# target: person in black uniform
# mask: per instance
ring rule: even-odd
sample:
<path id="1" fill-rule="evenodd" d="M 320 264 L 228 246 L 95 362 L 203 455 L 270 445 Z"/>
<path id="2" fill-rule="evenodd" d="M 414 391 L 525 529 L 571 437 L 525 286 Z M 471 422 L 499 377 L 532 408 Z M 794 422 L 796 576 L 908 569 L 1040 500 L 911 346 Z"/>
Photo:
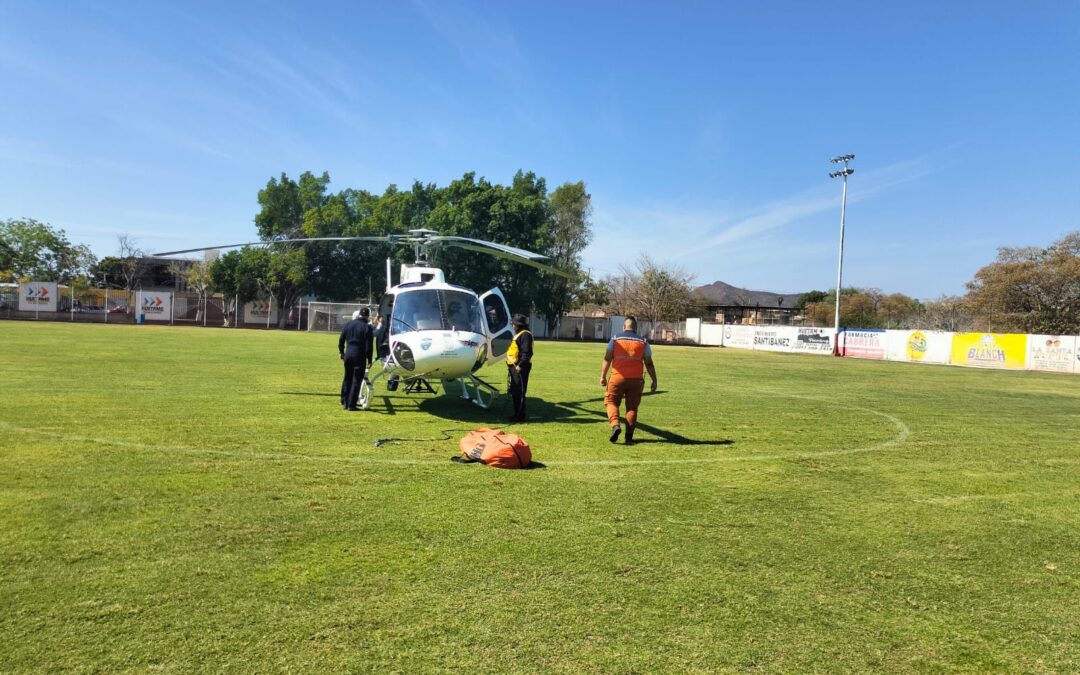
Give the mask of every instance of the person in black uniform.
<path id="1" fill-rule="evenodd" d="M 515 314 L 512 321 L 513 325 L 514 337 L 507 353 L 509 388 L 513 404 L 513 414 L 509 421 L 513 423 L 522 423 L 526 421 L 526 396 L 531 369 L 533 353 L 533 338 L 531 333 L 528 329 L 528 320 L 524 315 Z"/>
<path id="2" fill-rule="evenodd" d="M 344 325 L 339 337 L 339 356 L 344 362 L 344 375 L 341 391 L 341 405 L 348 410 L 356 412 L 360 388 L 366 373 L 366 368 L 371 365 L 373 354 L 373 330 L 368 322 L 369 310 L 365 308 L 353 313 L 353 319 Z"/>

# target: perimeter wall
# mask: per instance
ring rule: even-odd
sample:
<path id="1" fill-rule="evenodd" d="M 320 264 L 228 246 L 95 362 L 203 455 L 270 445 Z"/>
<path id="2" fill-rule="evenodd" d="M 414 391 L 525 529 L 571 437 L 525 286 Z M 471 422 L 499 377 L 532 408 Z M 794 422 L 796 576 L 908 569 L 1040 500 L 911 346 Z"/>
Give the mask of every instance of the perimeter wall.
<path id="1" fill-rule="evenodd" d="M 958 333 L 922 330 L 850 329 L 842 329 L 840 336 L 840 354 L 846 357 L 1012 370 L 1031 370 L 1080 374 L 1080 338 L 1073 335 L 1041 335 L 986 333 Z M 787 326 L 754 326 L 709 324 L 688 320 L 686 337 L 702 344 L 757 350 L 828 355 L 833 351 L 832 328 L 806 328 Z"/>

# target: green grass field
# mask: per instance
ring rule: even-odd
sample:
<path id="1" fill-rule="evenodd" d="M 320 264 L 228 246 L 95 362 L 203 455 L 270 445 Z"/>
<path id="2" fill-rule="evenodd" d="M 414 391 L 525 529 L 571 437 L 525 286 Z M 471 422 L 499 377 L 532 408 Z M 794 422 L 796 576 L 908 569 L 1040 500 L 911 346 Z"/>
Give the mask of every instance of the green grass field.
<path id="1" fill-rule="evenodd" d="M 1068 672 L 1080 671 L 1080 378 L 710 349 L 655 347 L 661 392 L 643 400 L 638 445 L 609 445 L 598 384 L 603 345 L 539 342 L 532 378 L 529 424 L 510 427 L 530 441 L 542 469 L 506 471 L 449 462 L 464 431 L 504 420 L 506 403 L 485 412 L 453 397 L 380 396 L 363 414 L 339 410 L 336 336 L 320 334 L 6 322 L 0 328 L 0 670 L 531 672 L 897 671 Z M 487 378 L 500 384 L 505 374 L 489 368 Z"/>

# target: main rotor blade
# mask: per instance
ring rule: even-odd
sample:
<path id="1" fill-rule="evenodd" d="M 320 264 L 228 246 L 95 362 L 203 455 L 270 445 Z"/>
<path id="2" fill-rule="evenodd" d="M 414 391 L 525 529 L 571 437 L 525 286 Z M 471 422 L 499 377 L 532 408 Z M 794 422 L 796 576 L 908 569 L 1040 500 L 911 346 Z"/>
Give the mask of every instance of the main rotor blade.
<path id="1" fill-rule="evenodd" d="M 155 256 L 166 256 L 197 252 L 252 246 L 266 246 L 270 245 L 303 242 L 342 241 L 373 241 L 395 243 L 409 243 L 401 239 L 402 235 L 390 235 L 386 236 L 346 237 L 323 237 L 283 239 L 223 245 L 197 248 L 151 254 Z"/>
<path id="2" fill-rule="evenodd" d="M 512 260 L 535 268 L 545 272 L 572 279 L 574 275 L 554 267 L 540 263 L 539 260 L 548 260 L 549 257 L 522 249 L 486 241 L 454 236 L 431 237 L 430 242 L 487 254 L 498 258 Z"/>
<path id="3" fill-rule="evenodd" d="M 477 247 L 469 250 L 484 251 L 492 249 L 511 255 L 536 261 L 549 259 L 548 256 L 532 252 L 527 250 L 514 247 L 489 241 L 449 235 L 438 235 L 429 238 L 430 243 L 440 243 L 444 242 L 448 245 L 455 245 L 463 247 L 460 243 L 454 242 L 467 242 Z"/>

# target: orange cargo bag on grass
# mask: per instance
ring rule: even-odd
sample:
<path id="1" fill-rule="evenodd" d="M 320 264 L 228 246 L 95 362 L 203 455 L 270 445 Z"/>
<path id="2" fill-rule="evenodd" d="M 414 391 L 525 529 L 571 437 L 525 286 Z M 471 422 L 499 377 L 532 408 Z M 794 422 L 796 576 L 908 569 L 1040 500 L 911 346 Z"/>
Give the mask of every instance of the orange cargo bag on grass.
<path id="1" fill-rule="evenodd" d="M 465 460 L 478 461 L 493 467 L 511 469 L 519 469 L 527 467 L 532 461 L 531 449 L 526 441 L 515 434 L 507 433 L 500 429 L 479 428 L 470 432 L 460 440 L 460 450 Z"/>

